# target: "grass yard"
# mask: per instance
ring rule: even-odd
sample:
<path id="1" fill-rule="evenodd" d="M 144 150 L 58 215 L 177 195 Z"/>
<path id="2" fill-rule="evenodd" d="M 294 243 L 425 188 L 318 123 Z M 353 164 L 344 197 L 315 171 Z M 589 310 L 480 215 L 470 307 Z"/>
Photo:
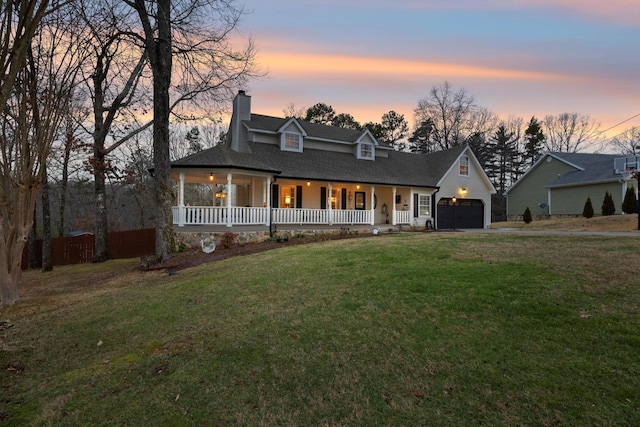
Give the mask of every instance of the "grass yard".
<path id="1" fill-rule="evenodd" d="M 637 279 L 640 262 L 640 241 L 637 237 L 553 236 L 464 233 L 408 233 L 293 246 L 207 264 L 172 274 L 136 271 L 137 261 L 111 261 L 103 264 L 60 267 L 50 273 L 26 272 L 20 303 L 0 311 L 0 424 L 8 425 L 304 426 L 533 425 L 640 425 L 640 286 Z"/>

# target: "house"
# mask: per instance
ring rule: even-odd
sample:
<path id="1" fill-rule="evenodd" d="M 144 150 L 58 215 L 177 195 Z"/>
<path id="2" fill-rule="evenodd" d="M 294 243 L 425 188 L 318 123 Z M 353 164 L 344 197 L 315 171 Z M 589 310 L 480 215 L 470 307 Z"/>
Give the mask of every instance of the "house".
<path id="1" fill-rule="evenodd" d="M 528 206 L 533 216 L 542 217 L 554 215 L 581 215 L 586 201 L 590 196 L 596 214 L 598 215 L 606 190 L 612 195 L 617 213 L 621 213 L 621 206 L 628 186 L 632 185 L 637 189 L 637 181 L 624 175 L 623 171 L 637 168 L 640 157 L 603 154 L 548 152 L 541 156 L 522 177 L 506 191 L 508 219 L 519 220 Z"/>
<path id="2" fill-rule="evenodd" d="M 232 116 L 226 143 L 175 161 L 171 164 L 171 176 L 178 184 L 177 205 L 173 207 L 173 220 L 178 232 L 183 227 L 197 225 L 233 230 L 248 226 L 255 228 L 318 227 L 378 226 L 427 225 L 443 229 L 488 227 L 491 219 L 491 196 L 495 190 L 470 148 L 463 146 L 427 155 L 398 152 L 375 138 L 369 130 L 361 131 L 311 123 L 295 118 L 280 118 L 251 113 L 251 97 L 241 90 L 234 99 Z M 185 186 L 187 182 L 211 185 L 211 206 L 191 206 L 191 202 L 185 199 Z"/>

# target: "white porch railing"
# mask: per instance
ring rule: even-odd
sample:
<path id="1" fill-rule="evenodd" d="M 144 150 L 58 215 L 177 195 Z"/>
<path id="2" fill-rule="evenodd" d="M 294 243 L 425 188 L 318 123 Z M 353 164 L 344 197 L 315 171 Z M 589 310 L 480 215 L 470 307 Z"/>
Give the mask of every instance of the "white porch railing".
<path id="1" fill-rule="evenodd" d="M 272 224 L 324 224 L 329 223 L 329 211 L 320 209 L 304 209 L 272 208 Z"/>
<path id="2" fill-rule="evenodd" d="M 272 211 L 272 222 L 275 224 L 298 224 L 302 225 L 307 224 L 371 224 L 371 211 L 355 210 L 338 210 L 316 209 L 300 209 L 274 208 Z"/>
<path id="3" fill-rule="evenodd" d="M 395 219 L 394 223 L 397 224 L 411 224 L 411 212 L 409 211 L 395 211 Z"/>
<path id="4" fill-rule="evenodd" d="M 336 224 L 371 224 L 372 222 L 371 216 L 372 214 L 371 210 L 332 210 L 331 212 L 333 215 L 332 222 Z"/>
<path id="5" fill-rule="evenodd" d="M 194 206 L 186 206 L 182 208 L 174 206 L 172 209 L 173 213 L 173 223 L 177 225 L 262 225 L 268 224 L 268 209 L 264 208 L 248 207 L 232 207 Z"/>
<path id="6" fill-rule="evenodd" d="M 317 209 L 295 209 L 275 208 L 271 209 L 271 218 L 269 218 L 269 212 L 268 208 L 246 207 L 187 206 L 181 207 L 174 206 L 172 210 L 173 214 L 173 223 L 178 226 L 189 225 L 268 225 L 271 220 L 273 224 L 297 224 L 301 225 L 320 224 L 346 224 L 351 225 L 372 223 L 372 210 L 339 210 Z M 405 224 L 409 222 L 409 212 L 395 212 L 406 214 Z"/>

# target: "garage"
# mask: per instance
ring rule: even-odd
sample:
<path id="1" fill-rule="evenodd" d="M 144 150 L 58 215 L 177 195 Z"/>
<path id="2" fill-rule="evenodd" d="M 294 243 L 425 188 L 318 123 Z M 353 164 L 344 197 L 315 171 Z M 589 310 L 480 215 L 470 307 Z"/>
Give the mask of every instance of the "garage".
<path id="1" fill-rule="evenodd" d="M 438 229 L 461 229 L 484 228 L 484 205 L 481 199 L 462 199 L 458 198 L 454 203 L 452 198 L 443 198 L 438 201 L 436 219 Z"/>

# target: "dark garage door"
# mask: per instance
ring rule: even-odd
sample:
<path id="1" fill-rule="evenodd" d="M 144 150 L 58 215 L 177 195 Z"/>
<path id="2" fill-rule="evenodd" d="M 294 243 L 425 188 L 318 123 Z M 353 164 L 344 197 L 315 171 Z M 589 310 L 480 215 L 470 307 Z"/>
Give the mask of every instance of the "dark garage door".
<path id="1" fill-rule="evenodd" d="M 437 229 L 455 229 L 484 228 L 484 206 L 482 201 L 478 199 L 458 199 L 455 205 L 452 204 L 452 199 L 448 198 L 443 198 L 438 201 L 437 212 Z"/>

